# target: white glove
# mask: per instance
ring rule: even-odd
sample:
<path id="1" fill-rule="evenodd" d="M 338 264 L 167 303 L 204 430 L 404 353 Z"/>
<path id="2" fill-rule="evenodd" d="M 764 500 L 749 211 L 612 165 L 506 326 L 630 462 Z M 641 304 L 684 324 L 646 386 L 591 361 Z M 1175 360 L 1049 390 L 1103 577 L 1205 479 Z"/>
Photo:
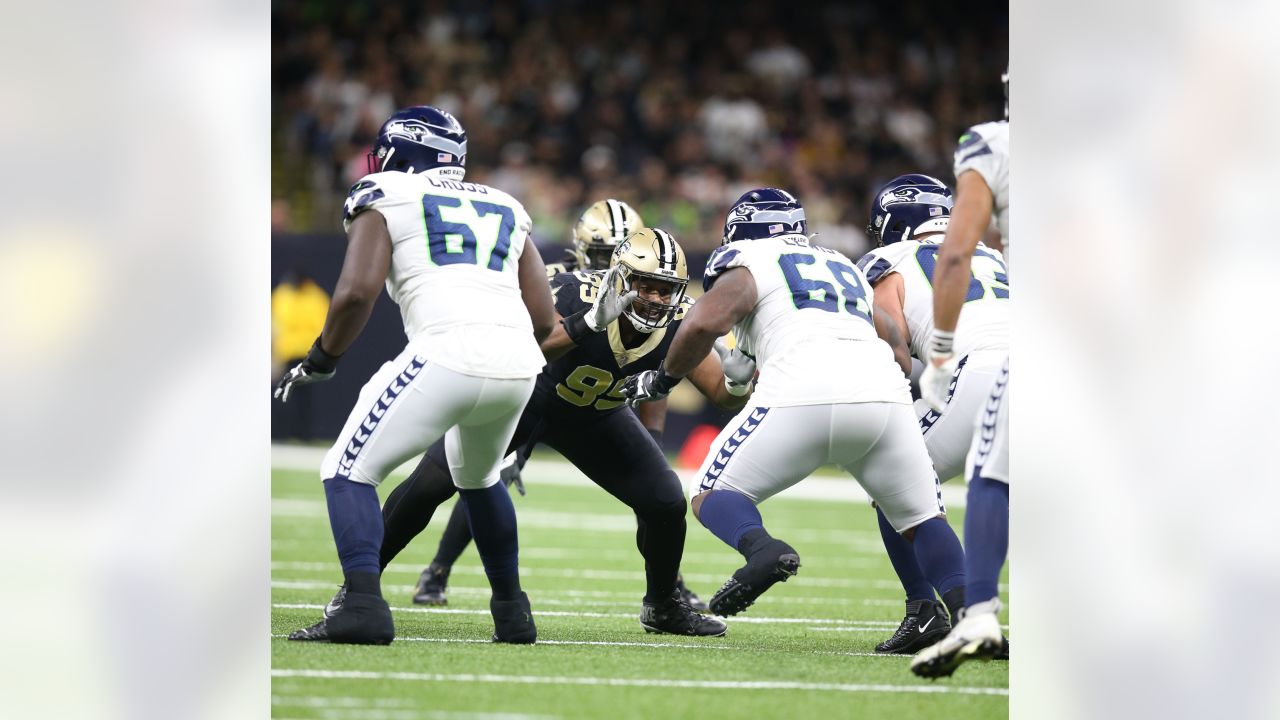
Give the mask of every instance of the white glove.
<path id="1" fill-rule="evenodd" d="M 720 359 L 727 389 L 731 394 L 739 396 L 744 395 L 748 392 L 756 373 L 756 364 L 755 360 L 736 348 L 730 350 L 722 337 L 714 341 L 713 348 Z"/>
<path id="2" fill-rule="evenodd" d="M 618 274 L 621 270 L 619 266 L 614 266 L 605 274 L 593 305 L 585 314 L 584 319 L 588 327 L 595 332 L 599 332 L 603 330 L 612 322 L 622 315 L 625 310 L 631 305 L 638 293 L 632 290 L 620 296 L 615 287 Z"/>
<path id="3" fill-rule="evenodd" d="M 947 403 L 951 383 L 958 361 L 954 354 L 937 354 L 929 352 L 925 364 L 924 370 L 919 381 L 922 399 L 935 411 L 942 412 Z"/>

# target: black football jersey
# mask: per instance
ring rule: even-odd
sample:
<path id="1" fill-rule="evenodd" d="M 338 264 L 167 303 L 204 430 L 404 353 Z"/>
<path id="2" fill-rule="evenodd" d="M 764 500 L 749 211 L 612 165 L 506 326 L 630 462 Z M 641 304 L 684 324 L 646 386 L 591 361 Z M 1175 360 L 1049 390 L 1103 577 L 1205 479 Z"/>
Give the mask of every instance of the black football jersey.
<path id="1" fill-rule="evenodd" d="M 579 413 L 613 412 L 625 405 L 620 390 L 624 379 L 636 373 L 657 368 L 665 356 L 680 324 L 694 300 L 686 296 L 670 325 L 643 336 L 644 341 L 635 348 L 623 348 L 618 324 L 630 321 L 623 317 L 546 366 L 538 377 L 531 406 L 538 405 L 544 411 Z M 550 281 L 557 311 L 565 317 L 581 311 L 592 305 L 605 271 L 589 273 L 579 271 L 559 274 Z"/>
<path id="2" fill-rule="evenodd" d="M 547 274 L 550 281 L 557 275 L 563 273 L 571 273 L 579 269 L 576 257 L 572 252 L 567 252 L 562 261 L 546 265 Z"/>

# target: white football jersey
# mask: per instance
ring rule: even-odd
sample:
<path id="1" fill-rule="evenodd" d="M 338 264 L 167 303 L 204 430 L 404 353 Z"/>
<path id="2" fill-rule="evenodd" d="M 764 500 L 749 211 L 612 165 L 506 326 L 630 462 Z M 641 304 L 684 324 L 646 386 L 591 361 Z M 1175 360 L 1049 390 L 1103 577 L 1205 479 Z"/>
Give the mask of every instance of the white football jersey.
<path id="1" fill-rule="evenodd" d="M 367 175 L 353 186 L 344 206 L 344 227 L 349 228 L 356 214 L 373 208 L 384 216 L 394 249 L 386 285 L 389 295 L 400 307 L 406 335 L 427 359 L 460 373 L 487 378 L 536 377 L 545 361 L 532 332 L 532 323 L 521 296 L 518 275 L 519 258 L 524 251 L 537 251 L 529 239 L 532 221 L 521 204 L 505 192 L 482 185 L 400 172 L 383 172 Z"/>
<path id="2" fill-rule="evenodd" d="M 1007 120 L 979 124 L 971 128 L 961 136 L 954 157 L 954 170 L 957 180 L 963 172 L 973 170 L 981 175 L 992 193 L 994 201 L 992 224 L 1001 235 L 1006 254 L 1010 249 L 1009 221 L 1009 125 Z"/>
<path id="3" fill-rule="evenodd" d="M 904 313 L 910 336 L 910 348 L 913 355 L 923 361 L 927 356 L 927 342 L 933 331 L 933 277 L 942 234 L 935 235 L 938 241 L 903 241 L 874 249 L 859 259 L 858 265 L 873 286 L 884 276 L 896 272 L 904 279 Z M 1009 294 L 1008 273 L 1000 252 L 981 244 L 975 250 L 971 260 L 971 279 L 955 336 L 955 353 L 959 358 L 979 350 L 1008 350 Z"/>
<path id="4" fill-rule="evenodd" d="M 758 299 L 752 311 L 732 328 L 739 348 L 755 358 L 761 375 L 751 403 L 764 407 L 867 402 L 911 403 L 909 386 L 888 345 L 878 338 L 872 319 L 872 288 L 856 265 L 840 252 L 811 245 L 803 235 L 740 241 L 721 246 L 708 261 L 703 287 L 708 289 L 719 275 L 735 267 L 747 267 L 755 281 Z"/>

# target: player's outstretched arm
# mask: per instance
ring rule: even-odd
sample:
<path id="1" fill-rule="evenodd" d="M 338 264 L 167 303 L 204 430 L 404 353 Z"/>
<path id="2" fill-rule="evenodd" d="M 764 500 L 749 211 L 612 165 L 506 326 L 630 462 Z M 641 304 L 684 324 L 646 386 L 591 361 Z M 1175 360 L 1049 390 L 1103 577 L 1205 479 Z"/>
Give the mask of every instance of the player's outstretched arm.
<path id="1" fill-rule="evenodd" d="M 663 365 L 666 375 L 678 378 L 687 376 L 712 353 L 714 342 L 729 333 L 737 322 L 751 312 L 757 301 L 756 283 L 749 269 L 735 266 L 722 274 L 711 289 L 698 300 L 684 318 L 670 347 Z"/>
<path id="2" fill-rule="evenodd" d="M 351 222 L 348 233 L 348 246 L 340 276 L 331 301 L 323 329 L 304 360 L 292 368 L 279 380 L 272 395 L 287 403 L 295 387 L 328 380 L 333 377 L 339 360 L 364 328 L 389 271 L 392 247 L 384 217 L 375 210 L 365 210 Z"/>
<path id="3" fill-rule="evenodd" d="M 552 295 L 545 266 L 537 249 L 528 238 L 524 250 L 520 257 L 518 269 L 518 277 L 522 298 L 531 318 L 535 338 L 540 344 L 547 339 L 557 324 L 558 318 L 552 299 Z"/>
<path id="4" fill-rule="evenodd" d="M 910 334 L 903 309 L 904 297 L 904 284 L 901 276 L 894 271 L 883 277 L 874 287 L 874 322 L 877 333 L 893 350 L 895 360 L 903 370 L 905 376 L 910 377 L 912 370 L 911 353 L 908 341 Z"/>
<path id="5" fill-rule="evenodd" d="M 971 258 L 976 247 L 983 237 L 990 222 L 994 199 L 990 189 L 981 175 L 971 169 L 958 176 L 955 205 L 952 210 L 944 241 L 939 251 L 933 280 L 934 296 L 934 329 L 949 333 L 954 333 L 969 285 Z"/>
<path id="6" fill-rule="evenodd" d="M 713 351 L 709 353 L 689 375 L 689 379 L 700 392 L 718 407 L 733 410 L 739 409 L 745 405 L 750 396 L 750 382 L 740 385 L 742 389 L 741 394 L 730 392 L 719 354 Z"/>
<path id="7" fill-rule="evenodd" d="M 352 221 L 348 233 L 348 246 L 320 339 L 321 348 L 330 355 L 339 356 L 345 353 L 362 331 L 383 288 L 389 271 L 392 254 L 392 244 L 384 216 L 376 210 L 364 210 Z"/>

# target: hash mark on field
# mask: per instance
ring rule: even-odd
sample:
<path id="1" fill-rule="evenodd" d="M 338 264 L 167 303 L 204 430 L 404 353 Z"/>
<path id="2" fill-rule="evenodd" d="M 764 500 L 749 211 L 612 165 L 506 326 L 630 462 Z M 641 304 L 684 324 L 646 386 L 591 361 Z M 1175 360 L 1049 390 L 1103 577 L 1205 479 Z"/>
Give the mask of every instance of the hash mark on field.
<path id="1" fill-rule="evenodd" d="M 924 694 L 956 694 L 1009 696 L 1008 688 L 937 685 L 843 684 L 833 683 L 811 683 L 788 681 L 730 681 L 688 680 L 672 678 L 609 678 L 574 676 L 495 675 L 491 674 L 450 674 L 395 672 L 341 671 L 281 668 L 270 671 L 273 677 L 370 680 L 399 680 L 423 682 L 530 684 L 649 687 L 698 689 L 831 691 Z"/>

